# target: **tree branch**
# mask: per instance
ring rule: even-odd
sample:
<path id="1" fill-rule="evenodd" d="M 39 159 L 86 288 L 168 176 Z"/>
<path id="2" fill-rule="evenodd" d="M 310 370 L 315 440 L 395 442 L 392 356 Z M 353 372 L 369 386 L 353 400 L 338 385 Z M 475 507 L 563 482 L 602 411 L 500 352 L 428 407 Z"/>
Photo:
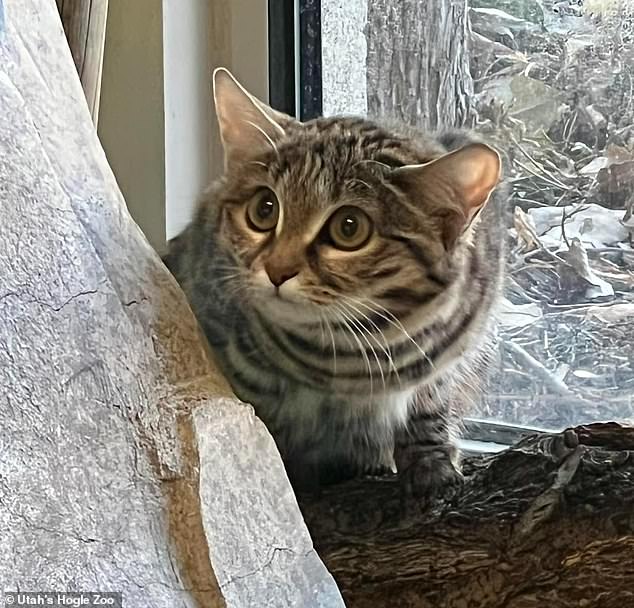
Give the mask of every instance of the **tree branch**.
<path id="1" fill-rule="evenodd" d="M 530 608 L 547 605 L 562 607 L 594 606 L 623 608 L 634 600 L 634 483 L 634 459 L 634 429 L 611 423 L 578 427 L 559 434 L 535 434 L 498 455 L 466 459 L 464 466 L 466 482 L 456 493 L 432 504 L 428 509 L 402 499 L 397 480 L 358 480 L 334 487 L 317 498 L 302 497 L 300 503 L 317 548 L 339 584 L 349 607 L 381 606 L 418 607 L 481 607 Z"/>

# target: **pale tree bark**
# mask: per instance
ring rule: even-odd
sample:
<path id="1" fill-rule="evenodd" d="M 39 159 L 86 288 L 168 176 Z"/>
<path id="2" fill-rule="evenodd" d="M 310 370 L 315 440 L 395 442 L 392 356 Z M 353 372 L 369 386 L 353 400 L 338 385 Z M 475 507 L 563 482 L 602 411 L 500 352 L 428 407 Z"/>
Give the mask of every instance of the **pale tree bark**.
<path id="1" fill-rule="evenodd" d="M 315 552 L 272 439 L 251 408 L 237 401 L 212 363 L 183 294 L 130 217 L 97 137 L 53 0 L 0 0 L 0 583 L 3 591 L 121 592 L 124 606 L 143 608 L 238 608 L 268 606 L 343 606 L 339 591 Z"/>
<path id="2" fill-rule="evenodd" d="M 368 50 L 367 54 L 368 110 L 370 117 L 394 120 L 426 129 L 471 126 L 474 116 L 472 103 L 473 83 L 470 75 L 467 47 L 468 35 L 467 4 L 465 0 L 368 0 L 368 21 L 366 31 Z"/>

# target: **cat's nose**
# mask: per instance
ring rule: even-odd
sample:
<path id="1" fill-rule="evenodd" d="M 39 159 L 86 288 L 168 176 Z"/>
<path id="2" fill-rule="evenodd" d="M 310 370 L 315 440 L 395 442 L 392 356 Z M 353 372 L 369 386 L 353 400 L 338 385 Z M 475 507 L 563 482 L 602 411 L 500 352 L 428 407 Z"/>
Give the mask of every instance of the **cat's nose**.
<path id="1" fill-rule="evenodd" d="M 270 280 L 275 287 L 279 287 L 284 283 L 297 275 L 299 271 L 296 266 L 284 265 L 280 266 L 270 263 L 265 264 L 265 268 Z"/>

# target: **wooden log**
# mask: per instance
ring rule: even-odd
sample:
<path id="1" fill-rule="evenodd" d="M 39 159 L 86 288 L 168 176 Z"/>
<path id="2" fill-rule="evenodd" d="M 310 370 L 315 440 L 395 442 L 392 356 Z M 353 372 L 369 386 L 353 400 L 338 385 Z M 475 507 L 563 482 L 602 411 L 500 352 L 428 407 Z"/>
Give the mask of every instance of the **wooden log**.
<path id="1" fill-rule="evenodd" d="M 57 6 L 75 65 L 78 72 L 93 122 L 97 127 L 98 119 L 105 41 L 108 6 L 108 0 L 56 0 Z"/>
<path id="2" fill-rule="evenodd" d="M 537 608 L 541 606 L 623 608 L 634 604 L 634 429 L 611 423 L 583 426 L 558 434 L 536 434 L 522 440 L 513 448 L 493 456 L 470 458 L 465 463 L 466 483 L 454 494 L 431 504 L 429 508 L 402 499 L 396 480 L 360 480 L 333 488 L 318 498 L 302 497 L 300 503 L 318 551 L 337 580 L 349 608 L 396 606 L 400 608 Z"/>

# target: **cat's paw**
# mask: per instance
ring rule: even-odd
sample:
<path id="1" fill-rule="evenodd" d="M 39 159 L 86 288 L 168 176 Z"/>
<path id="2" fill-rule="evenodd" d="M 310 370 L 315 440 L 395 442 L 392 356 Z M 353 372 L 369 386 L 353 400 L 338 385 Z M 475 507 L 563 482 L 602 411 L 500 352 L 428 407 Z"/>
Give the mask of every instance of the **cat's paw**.
<path id="1" fill-rule="evenodd" d="M 464 478 L 458 466 L 455 462 L 455 448 L 451 446 L 425 447 L 412 446 L 402 452 L 397 459 L 399 482 L 405 497 L 428 501 L 451 495 L 462 485 Z"/>
<path id="2" fill-rule="evenodd" d="M 370 464 L 365 464 L 359 467 L 359 472 L 361 476 L 375 478 L 393 477 L 397 471 L 393 453 L 391 452 L 388 454 L 383 454 L 381 458 Z"/>

